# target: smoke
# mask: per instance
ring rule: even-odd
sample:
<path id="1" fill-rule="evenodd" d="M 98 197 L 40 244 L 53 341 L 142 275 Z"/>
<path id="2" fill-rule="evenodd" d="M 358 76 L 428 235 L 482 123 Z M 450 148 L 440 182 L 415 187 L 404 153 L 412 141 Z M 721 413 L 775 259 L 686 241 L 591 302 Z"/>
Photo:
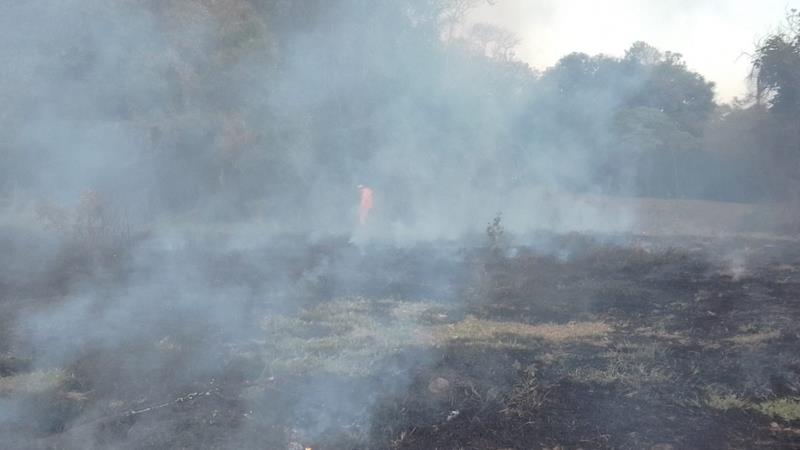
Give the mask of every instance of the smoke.
<path id="1" fill-rule="evenodd" d="M 564 156 L 555 146 L 556 136 L 540 136 L 535 147 L 512 149 L 535 91 L 533 74 L 518 63 L 490 61 L 459 42 L 441 40 L 439 7 L 415 2 L 169 2 L 68 0 L 5 4 L 0 19 L 5 74 L 1 86 L 6 187 L 16 194 L 9 222 L 36 227 L 33 210 L 40 201 L 52 204 L 47 224 L 57 231 L 31 232 L 41 251 L 10 244 L 6 259 L 26 262 L 22 279 L 6 273 L 4 289 L 39 286 L 57 300 L 13 311 L 6 351 L 31 356 L 29 373 L 42 374 L 42 389 L 0 404 L 0 421 L 6 445 L 38 447 L 55 434 L 58 444 L 76 448 L 170 446 L 185 435 L 170 428 L 184 420 L 199 438 L 241 448 L 272 441 L 314 440 L 334 429 L 369 434 L 371 412 L 381 397 L 404 391 L 411 381 L 410 369 L 430 359 L 414 344 L 419 313 L 403 313 L 405 305 L 386 300 L 386 318 L 378 322 L 358 296 L 450 299 L 458 269 L 434 259 L 385 261 L 391 251 L 370 241 L 409 246 L 427 240 L 452 239 L 479 230 L 496 211 L 505 210 L 510 229 L 591 227 L 611 221 L 601 209 L 567 207 L 558 192 L 593 171 L 592 161 L 577 144 Z M 375 191 L 375 206 L 368 224 L 355 232 L 362 251 L 336 241 L 326 250 L 326 236 L 354 232 L 359 183 Z M 179 407 L 202 402 L 208 405 L 207 435 Z M 320 333 L 314 349 L 301 346 L 305 333 Z M 135 232 L 111 228 L 124 215 Z M 87 209 L 80 199 L 88 191 L 98 204 Z M 324 319 L 308 319 L 319 309 L 328 313 Z M 161 421 L 167 411 L 182 418 Z M 319 299 L 333 302 L 327 311 Z M 247 380 L 247 390 L 233 380 Z"/>
<path id="2" fill-rule="evenodd" d="M 357 437 L 370 433 L 370 419 L 380 398 L 401 392 L 412 382 L 413 368 L 431 362 L 419 342 L 419 329 L 429 311 L 406 310 L 411 302 L 430 297 L 450 305 L 463 270 L 451 248 L 425 253 L 426 243 L 453 240 L 478 232 L 500 210 L 510 232 L 587 230 L 600 233 L 628 231 L 637 220 L 634 207 L 605 205 L 596 182 L 602 175 L 615 106 L 622 101 L 615 90 L 574 94 L 593 108 L 581 117 L 566 117 L 558 90 L 519 61 L 492 59 L 460 39 L 444 39 L 440 22 L 446 2 L 317 2 L 46 0 L 5 4 L 0 11 L 0 57 L 6 62 L 0 82 L 4 191 L 20 192 L 9 214 L 2 289 L 48 300 L 14 311 L 2 350 L 31 356 L 31 372 L 53 378 L 21 401 L 0 400 L 0 427 L 9 446 L 42 448 L 54 434 L 57 446 L 84 448 L 215 445 L 245 448 L 301 439 L 313 441 L 331 430 L 348 429 Z M 28 246 L 17 226 L 33 227 L 34 205 L 41 201 L 57 204 L 59 231 L 31 231 Z M 358 184 L 374 189 L 374 207 L 364 228 L 357 228 Z M 82 209 L 79 198 L 87 191 L 97 193 L 101 207 Z M 210 416 L 198 419 L 182 406 L 207 402 Z M 176 442 L 181 424 L 196 432 L 196 442 Z M 622 81 L 629 87 L 645 82 L 639 75 Z M 51 405 L 65 405 L 56 415 L 47 415 Z M 180 417 L 177 424 L 164 419 L 167 412 Z"/>
<path id="3" fill-rule="evenodd" d="M 385 237 L 402 241 L 449 237 L 480 229 L 484 220 L 501 208 L 520 229 L 545 224 L 572 229 L 576 224 L 553 222 L 563 204 L 540 203 L 536 192 L 581 188 L 578 180 L 589 180 L 597 170 L 597 160 L 572 131 L 564 130 L 530 71 L 518 63 L 487 60 L 457 40 L 441 41 L 438 28 L 439 9 L 410 3 L 372 5 L 356 1 L 322 5 L 287 6 L 276 3 L 263 16 L 248 2 L 227 2 L 242 19 L 212 3 L 167 2 L 160 6 L 145 2 L 123 2 L 115 6 L 104 2 L 78 1 L 7 6 L 4 29 L 10 43 L 4 47 L 14 72 L 5 82 L 6 115 L 16 123 L 8 146 L 31 155 L 14 160 L 9 181 L 32 197 L 65 203 L 74 202 L 82 191 L 92 189 L 138 216 L 157 217 L 168 211 L 192 212 L 194 219 L 236 221 L 255 218 L 265 228 L 346 232 L 354 228 L 356 184 L 372 185 L 376 193 L 376 227 Z M 517 148 L 520 135 L 533 126 L 537 134 L 531 144 Z M 598 212 L 581 227 L 603 226 L 611 219 Z M 610 111 L 619 98 L 611 98 L 596 106 L 598 111 Z M 279 27 L 293 17 L 304 22 L 291 30 Z M 530 118 L 530 104 L 540 104 L 540 117 Z M 228 37 L 225 27 L 240 27 L 239 33 Z M 531 120 L 558 126 L 537 126 Z"/>

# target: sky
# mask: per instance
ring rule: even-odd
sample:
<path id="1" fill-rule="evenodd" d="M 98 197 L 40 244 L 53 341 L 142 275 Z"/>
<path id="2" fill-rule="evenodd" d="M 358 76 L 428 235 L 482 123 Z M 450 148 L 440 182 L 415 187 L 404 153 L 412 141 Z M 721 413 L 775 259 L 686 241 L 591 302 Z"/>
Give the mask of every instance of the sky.
<path id="1" fill-rule="evenodd" d="M 799 0 L 529 0 L 492 0 L 482 4 L 470 13 L 469 22 L 498 25 L 512 32 L 521 40 L 516 53 L 518 58 L 539 69 L 553 65 L 561 56 L 577 51 L 592 54 L 600 53 L 621 56 L 631 43 L 640 40 L 647 42 L 663 51 L 668 50 L 683 54 L 689 68 L 700 73 L 716 84 L 717 100 L 726 102 L 746 95 L 748 86 L 746 79 L 750 69 L 750 56 L 759 39 L 783 25 L 785 14 L 790 8 L 800 8 Z"/>

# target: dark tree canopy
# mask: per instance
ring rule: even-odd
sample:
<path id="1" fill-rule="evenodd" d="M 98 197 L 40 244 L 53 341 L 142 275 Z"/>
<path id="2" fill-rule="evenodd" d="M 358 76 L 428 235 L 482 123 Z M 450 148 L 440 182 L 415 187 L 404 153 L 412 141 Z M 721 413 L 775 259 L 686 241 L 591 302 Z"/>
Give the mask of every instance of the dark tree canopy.
<path id="1" fill-rule="evenodd" d="M 753 60 L 753 68 L 752 77 L 756 83 L 756 96 L 759 101 L 767 103 L 771 109 L 779 113 L 800 115 L 800 10 L 791 10 L 787 16 L 786 26 L 783 30 L 766 37 L 756 50 Z"/>

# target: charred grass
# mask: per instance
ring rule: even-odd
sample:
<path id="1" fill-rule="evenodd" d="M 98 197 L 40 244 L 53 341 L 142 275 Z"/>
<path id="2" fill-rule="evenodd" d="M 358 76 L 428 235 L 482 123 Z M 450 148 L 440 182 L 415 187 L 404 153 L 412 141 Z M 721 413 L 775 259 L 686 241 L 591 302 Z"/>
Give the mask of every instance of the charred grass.
<path id="1" fill-rule="evenodd" d="M 576 234 L 558 239 L 555 252 L 523 247 L 504 253 L 481 248 L 453 253 L 425 247 L 413 249 L 373 248 L 362 254 L 343 241 L 324 242 L 311 247 L 285 244 L 284 253 L 268 252 L 254 259 L 273 258 L 286 273 L 262 273 L 250 263 L 254 255 L 228 254 L 206 257 L 204 271 L 220 284 L 248 285 L 257 291 L 271 280 L 291 279 L 292 306 L 278 309 L 268 300 L 244 299 L 239 306 L 248 308 L 248 333 L 237 333 L 178 326 L 124 344 L 131 355 L 167 362 L 148 370 L 120 364 L 120 355 L 97 348 L 62 367 L 38 367 L 34 357 L 9 344 L 0 359 L 0 401 L 17 408 L 16 421 L 1 421 L 6 433 L 32 438 L 12 443 L 19 448 L 80 448 L 80 443 L 123 448 L 385 448 L 408 449 L 647 448 L 797 448 L 800 444 L 800 335 L 798 330 L 800 283 L 800 246 L 749 241 L 747 266 L 732 271 L 726 243 L 713 240 L 693 242 L 637 241 L 623 245 L 599 244 Z M 197 369 L 188 355 L 208 353 L 211 366 Z"/>

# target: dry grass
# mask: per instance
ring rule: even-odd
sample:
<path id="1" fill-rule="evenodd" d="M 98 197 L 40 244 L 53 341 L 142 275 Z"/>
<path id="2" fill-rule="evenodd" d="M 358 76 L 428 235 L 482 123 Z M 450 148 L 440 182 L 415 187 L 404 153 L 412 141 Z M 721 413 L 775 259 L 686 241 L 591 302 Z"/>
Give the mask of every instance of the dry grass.
<path id="1" fill-rule="evenodd" d="M 779 338 L 781 336 L 781 332 L 777 330 L 772 330 L 768 331 L 762 331 L 751 333 L 738 335 L 725 339 L 737 345 L 750 346 L 761 345 L 771 340 Z"/>
<path id="2" fill-rule="evenodd" d="M 421 302 L 404 302 L 393 300 L 368 300 L 361 298 L 343 298 L 309 309 L 294 317 L 270 316 L 263 321 L 262 327 L 265 333 L 263 358 L 271 373 L 300 373 L 315 370 L 322 370 L 342 375 L 365 375 L 371 373 L 380 360 L 391 354 L 413 347 L 433 347 L 460 340 L 469 344 L 502 348 L 525 348 L 532 345 L 531 340 L 540 340 L 544 343 L 559 344 L 588 341 L 600 345 L 612 328 L 603 322 L 573 322 L 565 324 L 546 324 L 532 325 L 519 322 L 504 322 L 480 319 L 470 316 L 456 323 L 444 324 L 448 319 L 447 311 L 438 305 Z"/>
<path id="3" fill-rule="evenodd" d="M 405 305 L 393 300 L 368 301 L 362 298 L 343 298 L 305 311 L 297 317 L 272 316 L 264 320 L 262 327 L 266 334 L 264 359 L 271 374 L 294 374 L 312 371 L 324 371 L 345 376 L 363 376 L 371 374 L 385 357 L 406 348 L 430 343 L 424 328 L 416 323 L 416 319 L 427 311 L 421 304 L 411 303 Z M 388 315 L 395 320 L 377 320 L 388 311 L 393 313 Z"/>
<path id="4" fill-rule="evenodd" d="M 800 421 L 800 399 L 796 398 L 780 398 L 759 403 L 757 410 L 763 414 L 786 421 Z"/>
<path id="5" fill-rule="evenodd" d="M 722 411 L 737 410 L 748 410 L 755 411 L 775 419 L 786 421 L 800 421 L 800 398 L 784 397 L 758 402 L 747 400 L 733 394 L 722 394 L 712 391 L 708 396 L 706 403 L 711 408 Z"/>
<path id="6" fill-rule="evenodd" d="M 706 404 L 713 409 L 724 411 L 735 409 L 742 409 L 749 408 L 752 404 L 747 402 L 732 394 L 728 394 L 710 393 L 706 402 Z"/>
<path id="7" fill-rule="evenodd" d="M 0 395 L 6 395 L 28 393 L 39 393 L 58 388 L 64 383 L 67 377 L 64 371 L 60 370 L 50 370 L 48 371 L 40 371 L 4 377 L 0 377 Z"/>
<path id="8" fill-rule="evenodd" d="M 662 324 L 650 327 L 640 327 L 635 330 L 636 334 L 640 336 L 655 339 L 660 341 L 671 342 L 678 344 L 686 344 L 690 343 L 690 339 L 685 335 L 667 330 Z"/>
<path id="9" fill-rule="evenodd" d="M 557 343 L 562 343 L 587 340 L 597 340 L 602 338 L 612 331 L 611 326 L 602 322 L 572 322 L 565 324 L 548 324 L 534 325 L 517 322 L 501 322 L 476 318 L 471 316 L 457 323 L 436 327 L 433 332 L 437 340 L 442 341 L 461 339 L 472 341 L 497 342 L 515 338 L 534 338 Z"/>
<path id="10" fill-rule="evenodd" d="M 501 412 L 510 415 L 520 417 L 529 417 L 542 407 L 546 401 L 547 392 L 541 387 L 534 371 L 529 368 L 524 371 L 523 375 L 520 379 L 512 388 L 505 402 L 506 406 Z"/>
<path id="11" fill-rule="evenodd" d="M 668 383 L 672 378 L 670 372 L 658 363 L 664 359 L 664 349 L 657 344 L 652 343 L 646 344 L 638 344 L 624 343 L 602 354 L 605 363 L 604 367 L 585 366 L 579 367 L 571 373 L 571 378 L 576 381 L 584 383 L 593 383 L 604 384 L 619 383 L 633 388 L 637 388 L 650 384 Z"/>

